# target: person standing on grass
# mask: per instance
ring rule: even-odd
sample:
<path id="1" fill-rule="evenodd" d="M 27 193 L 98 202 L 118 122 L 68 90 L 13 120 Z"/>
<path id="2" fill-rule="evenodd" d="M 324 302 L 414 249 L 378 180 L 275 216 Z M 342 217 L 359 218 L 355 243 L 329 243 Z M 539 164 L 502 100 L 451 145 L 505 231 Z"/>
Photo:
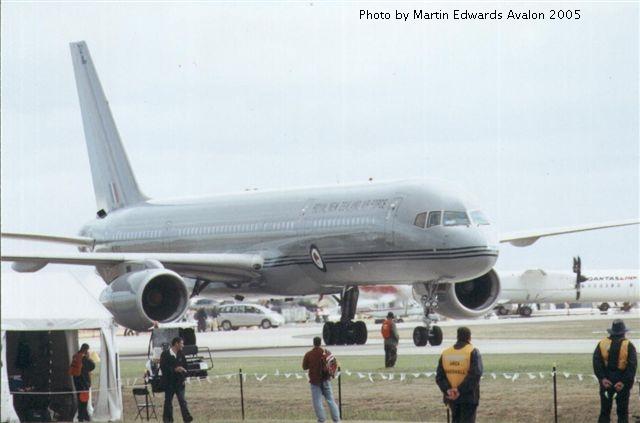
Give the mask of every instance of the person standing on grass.
<path id="1" fill-rule="evenodd" d="M 394 316 L 393 312 L 389 312 L 381 328 L 381 333 L 384 340 L 385 362 L 385 368 L 393 368 L 397 359 L 397 349 L 399 341 L 399 337 L 396 325 L 394 320 Z"/>
<path id="2" fill-rule="evenodd" d="M 440 358 L 436 375 L 436 382 L 444 396 L 444 401 L 452 411 L 452 423 L 471 423 L 475 422 L 477 407 L 479 403 L 479 387 L 483 369 L 482 359 L 480 353 L 471 343 L 471 333 L 468 327 L 460 327 L 457 331 L 457 342 L 451 347 L 444 350 Z"/>
<path id="3" fill-rule="evenodd" d="M 89 393 L 91 385 L 91 377 L 90 372 L 95 369 L 95 363 L 89 358 L 89 344 L 83 343 L 79 351 L 73 355 L 71 364 L 68 373 L 72 376 L 78 401 L 78 422 L 91 421 L 88 410 L 90 396 Z"/>
<path id="4" fill-rule="evenodd" d="M 618 423 L 628 423 L 628 413 L 630 392 L 633 386 L 637 367 L 637 356 L 635 347 L 625 336 L 627 330 L 623 320 L 617 319 L 612 322 L 611 329 L 607 329 L 609 336 L 601 340 L 596 347 L 593 356 L 593 365 L 594 373 L 599 382 L 599 391 L 601 408 L 598 423 L 609 423 L 614 398 L 617 406 Z"/>
<path id="5" fill-rule="evenodd" d="M 189 412 L 185 396 L 185 382 L 187 374 L 186 366 L 187 367 L 185 355 L 182 351 L 185 343 L 181 337 L 176 337 L 172 339 L 170 348 L 162 352 L 160 360 L 160 367 L 162 374 L 162 384 L 165 390 L 165 395 L 163 411 L 163 423 L 173 423 L 173 395 L 177 396 L 183 420 L 186 423 L 193 421 L 193 418 Z"/>
<path id="6" fill-rule="evenodd" d="M 321 338 L 316 336 L 313 340 L 313 348 L 304 355 L 302 366 L 303 370 L 308 370 L 308 375 L 311 391 L 313 407 L 319 423 L 326 422 L 326 416 L 323 406 L 322 399 L 324 397 L 329 407 L 333 422 L 340 422 L 340 416 L 339 410 L 333 398 L 331 382 L 331 376 L 327 374 L 325 366 L 325 356 L 327 351 L 321 347 Z"/>

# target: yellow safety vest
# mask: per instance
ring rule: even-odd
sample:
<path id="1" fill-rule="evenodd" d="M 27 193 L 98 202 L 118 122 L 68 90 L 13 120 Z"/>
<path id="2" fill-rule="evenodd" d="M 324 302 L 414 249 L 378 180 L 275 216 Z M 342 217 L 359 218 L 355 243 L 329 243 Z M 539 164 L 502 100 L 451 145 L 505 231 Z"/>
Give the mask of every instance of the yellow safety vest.
<path id="1" fill-rule="evenodd" d="M 457 388 L 462 382 L 469 372 L 471 364 L 471 354 L 474 348 L 473 344 L 468 344 L 460 349 L 455 349 L 453 346 L 444 350 L 441 357 L 444 371 L 448 381 L 452 388 Z"/>
<path id="2" fill-rule="evenodd" d="M 618 369 L 623 371 L 626 369 L 628 362 L 628 351 L 629 339 L 623 339 L 620 348 L 617 367 Z M 599 346 L 602 358 L 605 366 L 609 365 L 608 364 L 609 352 L 611 346 L 612 340 L 609 338 L 604 338 L 599 342 Z"/>

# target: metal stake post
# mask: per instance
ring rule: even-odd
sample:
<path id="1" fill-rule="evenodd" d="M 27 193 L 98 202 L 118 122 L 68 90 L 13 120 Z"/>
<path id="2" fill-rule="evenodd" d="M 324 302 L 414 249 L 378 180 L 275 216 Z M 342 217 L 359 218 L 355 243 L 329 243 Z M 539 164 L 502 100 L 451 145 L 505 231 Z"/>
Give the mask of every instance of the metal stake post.
<path id="1" fill-rule="evenodd" d="M 240 367 L 239 372 L 240 389 L 241 401 L 241 406 L 242 420 L 245 420 L 244 398 L 243 387 L 243 375 L 242 370 Z"/>
<path id="2" fill-rule="evenodd" d="M 342 374 L 341 373 L 341 369 L 342 368 L 338 367 L 338 387 L 339 405 L 339 409 L 340 419 L 344 421 L 344 417 L 343 413 L 342 408 L 341 379 Z"/>
<path id="3" fill-rule="evenodd" d="M 553 375 L 553 389 L 554 409 L 554 422 L 557 423 L 558 421 L 557 399 L 557 373 L 556 375 L 557 369 L 554 363 L 552 377 Z"/>

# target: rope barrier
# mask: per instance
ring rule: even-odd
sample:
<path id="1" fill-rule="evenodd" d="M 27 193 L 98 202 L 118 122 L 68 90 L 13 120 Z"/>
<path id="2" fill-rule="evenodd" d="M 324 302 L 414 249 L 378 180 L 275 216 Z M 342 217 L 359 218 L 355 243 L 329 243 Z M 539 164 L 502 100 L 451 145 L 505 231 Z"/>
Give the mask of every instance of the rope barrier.
<path id="1" fill-rule="evenodd" d="M 368 380 L 372 383 L 379 381 L 396 381 L 405 382 L 421 378 L 428 379 L 435 376 L 435 372 L 391 372 L 342 370 L 335 376 L 349 377 Z M 523 371 L 512 371 L 508 372 L 485 372 L 481 379 L 497 380 L 501 378 L 515 382 L 516 380 L 527 381 L 538 379 L 543 380 L 548 377 L 553 378 L 555 372 Z M 242 373 L 243 381 L 247 381 L 249 377 L 263 383 L 267 378 L 279 378 L 301 380 L 309 378 L 307 372 L 281 372 L 277 369 L 272 373 Z M 205 382 L 211 384 L 216 380 L 225 379 L 229 381 L 234 378 L 239 378 L 239 372 L 224 374 L 211 374 L 204 378 L 186 378 L 186 384 L 201 384 Z M 141 378 L 126 378 L 120 380 L 120 387 L 107 389 L 92 389 L 93 393 L 108 391 L 115 391 L 122 388 L 141 388 L 149 385 L 138 383 Z M 557 377 L 561 376 L 566 380 L 574 378 L 581 382 L 588 380 L 598 383 L 597 377 L 592 374 L 585 375 L 580 373 L 556 372 Z M 10 394 L 29 395 L 53 395 L 76 394 L 82 391 L 71 391 L 44 392 L 28 391 L 11 391 Z M 636 383 L 640 380 L 637 376 Z"/>

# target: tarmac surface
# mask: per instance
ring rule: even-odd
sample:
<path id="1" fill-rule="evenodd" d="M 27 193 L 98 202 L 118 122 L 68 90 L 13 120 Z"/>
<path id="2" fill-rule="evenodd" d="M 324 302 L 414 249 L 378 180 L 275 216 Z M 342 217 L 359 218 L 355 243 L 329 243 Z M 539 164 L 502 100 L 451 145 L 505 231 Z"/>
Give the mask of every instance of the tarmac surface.
<path id="1" fill-rule="evenodd" d="M 253 356 L 274 357 L 300 356 L 308 350 L 314 336 L 321 336 L 322 324 L 307 323 L 305 324 L 290 324 L 280 328 L 266 330 L 254 328 L 242 328 L 236 331 L 216 331 L 197 334 L 198 346 L 210 348 L 216 357 L 249 357 Z M 528 339 L 525 333 L 522 339 L 475 339 L 474 344 L 485 354 L 545 353 L 592 353 L 594 346 L 593 339 L 573 339 L 568 340 L 556 339 Z M 508 325 L 525 323 L 585 320 L 604 320 L 617 317 L 611 314 L 604 315 L 595 314 L 591 315 L 565 315 L 543 316 L 525 319 L 521 318 L 501 318 L 465 320 L 451 320 L 438 323 L 442 327 L 450 326 L 501 325 L 508 331 Z M 146 357 L 150 333 L 141 333 L 136 336 L 118 336 L 117 343 L 121 359 Z M 365 345 L 331 346 L 331 351 L 342 356 L 367 355 L 383 355 L 382 339 L 369 339 Z M 411 338 L 400 340 L 399 348 L 402 354 L 412 354 L 421 355 L 440 354 L 442 347 L 415 347 Z M 100 350 L 100 342 L 98 338 L 85 339 L 93 349 Z M 407 322 L 398 324 L 398 329 L 415 327 L 417 322 Z M 372 323 L 366 324 L 370 333 L 378 331 L 381 325 Z M 451 345 L 456 340 L 445 338 L 442 345 Z M 640 318 L 638 313 L 634 316 L 626 314 L 622 318 Z M 636 338 L 637 334 L 630 334 L 632 339 Z M 594 334 L 594 339 L 598 338 L 600 334 Z"/>

